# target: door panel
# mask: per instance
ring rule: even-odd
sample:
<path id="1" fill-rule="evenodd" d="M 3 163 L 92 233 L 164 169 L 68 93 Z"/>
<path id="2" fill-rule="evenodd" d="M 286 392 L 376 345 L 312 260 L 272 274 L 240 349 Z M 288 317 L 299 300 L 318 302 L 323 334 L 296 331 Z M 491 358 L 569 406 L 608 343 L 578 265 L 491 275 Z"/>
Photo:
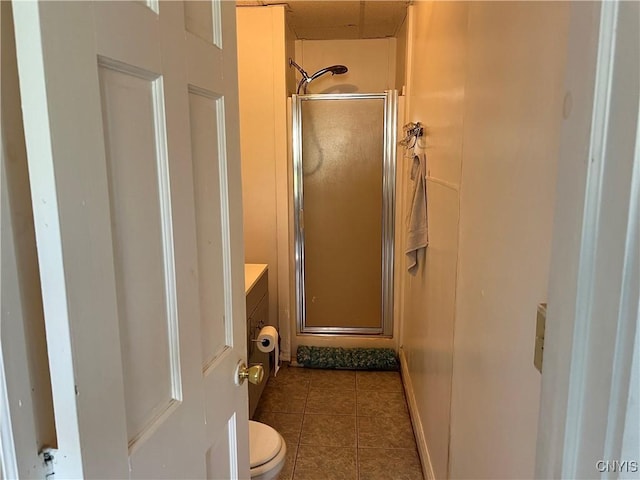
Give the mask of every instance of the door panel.
<path id="1" fill-rule="evenodd" d="M 117 295 L 128 437 L 130 446 L 150 427 L 160 414 L 181 397 L 179 350 L 177 339 L 177 321 L 172 229 L 171 224 L 163 96 L 161 80 L 101 66 L 99 71 L 106 150 Z"/>
<path id="2" fill-rule="evenodd" d="M 219 189 L 221 177 L 219 171 L 218 143 L 219 133 L 218 104 L 220 98 L 204 91 L 189 91 L 189 100 L 191 135 L 195 192 L 195 203 L 197 224 L 199 275 L 199 286 L 201 309 L 203 370 L 213 362 L 227 347 L 225 328 L 225 288 L 223 274 L 224 265 L 222 237 L 221 201 Z"/>
<path id="3" fill-rule="evenodd" d="M 214 480 L 224 480 L 238 478 L 237 473 L 233 471 L 233 466 L 230 460 L 231 457 L 229 449 L 230 444 L 229 439 L 234 437 L 235 431 L 235 418 L 231 418 L 222 428 L 217 430 L 217 434 L 212 443 L 212 447 L 207 451 L 206 458 L 206 478 Z"/>
<path id="4" fill-rule="evenodd" d="M 235 367 L 246 355 L 237 102 L 234 4 L 213 6 L 209 42 L 186 31 L 185 9 L 181 2 L 103 2 L 35 3 L 15 2 L 21 87 L 25 101 L 25 126 L 52 377 L 52 386 L 59 441 L 56 474 L 63 478 L 202 478 L 220 464 L 231 475 L 248 478 L 247 388 L 234 386 Z"/>
<path id="5" fill-rule="evenodd" d="M 185 25 L 186 30 L 206 41 L 213 44 L 218 47 L 222 48 L 221 7 L 219 0 L 214 0 L 210 2 L 194 1 L 184 1 Z"/>

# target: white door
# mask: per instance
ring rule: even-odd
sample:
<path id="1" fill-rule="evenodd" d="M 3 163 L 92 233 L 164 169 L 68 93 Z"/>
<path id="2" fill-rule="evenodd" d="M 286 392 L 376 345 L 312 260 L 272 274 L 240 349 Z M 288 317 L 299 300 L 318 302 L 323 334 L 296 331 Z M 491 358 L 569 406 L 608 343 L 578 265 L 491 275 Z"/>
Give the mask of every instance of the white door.
<path id="1" fill-rule="evenodd" d="M 51 373 L 58 444 L 55 469 L 57 478 L 245 478 L 249 477 L 247 388 L 234 385 L 236 363 L 246 358 L 244 287 L 234 3 L 219 0 L 210 2 L 148 2 L 14 2 L 17 49 Z"/>

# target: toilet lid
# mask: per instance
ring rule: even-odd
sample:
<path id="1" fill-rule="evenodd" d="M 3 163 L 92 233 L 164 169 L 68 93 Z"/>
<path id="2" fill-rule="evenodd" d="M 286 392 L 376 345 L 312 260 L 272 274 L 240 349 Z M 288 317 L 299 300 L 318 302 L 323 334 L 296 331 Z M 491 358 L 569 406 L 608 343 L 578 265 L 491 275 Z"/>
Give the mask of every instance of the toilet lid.
<path id="1" fill-rule="evenodd" d="M 273 428 L 265 424 L 253 421 L 249 421 L 249 440 L 250 462 L 250 468 L 254 468 L 264 464 L 270 461 L 278 454 L 282 447 L 282 440 L 280 434 Z"/>

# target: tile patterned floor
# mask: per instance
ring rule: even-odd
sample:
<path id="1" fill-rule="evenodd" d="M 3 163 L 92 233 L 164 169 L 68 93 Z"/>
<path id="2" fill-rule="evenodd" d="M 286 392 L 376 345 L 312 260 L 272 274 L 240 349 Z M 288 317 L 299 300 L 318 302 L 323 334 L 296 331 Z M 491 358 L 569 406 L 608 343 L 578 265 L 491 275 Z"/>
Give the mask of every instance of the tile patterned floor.
<path id="1" fill-rule="evenodd" d="M 287 460 L 279 480 L 423 480 L 420 464 L 399 372 L 320 370 L 289 367 L 286 363 L 276 377 L 270 378 L 259 403 L 254 419 L 272 426 L 282 434 L 287 444 Z"/>

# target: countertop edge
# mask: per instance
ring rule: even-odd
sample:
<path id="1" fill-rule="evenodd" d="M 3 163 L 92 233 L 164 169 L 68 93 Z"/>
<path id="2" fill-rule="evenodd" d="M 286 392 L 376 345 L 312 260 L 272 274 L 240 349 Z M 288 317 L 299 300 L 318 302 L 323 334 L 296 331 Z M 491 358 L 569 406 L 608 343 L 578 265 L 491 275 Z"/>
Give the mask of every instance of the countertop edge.
<path id="1" fill-rule="evenodd" d="M 268 264 L 249 264 L 245 263 L 245 296 L 249 293 L 258 281 L 264 274 L 268 269 Z"/>

